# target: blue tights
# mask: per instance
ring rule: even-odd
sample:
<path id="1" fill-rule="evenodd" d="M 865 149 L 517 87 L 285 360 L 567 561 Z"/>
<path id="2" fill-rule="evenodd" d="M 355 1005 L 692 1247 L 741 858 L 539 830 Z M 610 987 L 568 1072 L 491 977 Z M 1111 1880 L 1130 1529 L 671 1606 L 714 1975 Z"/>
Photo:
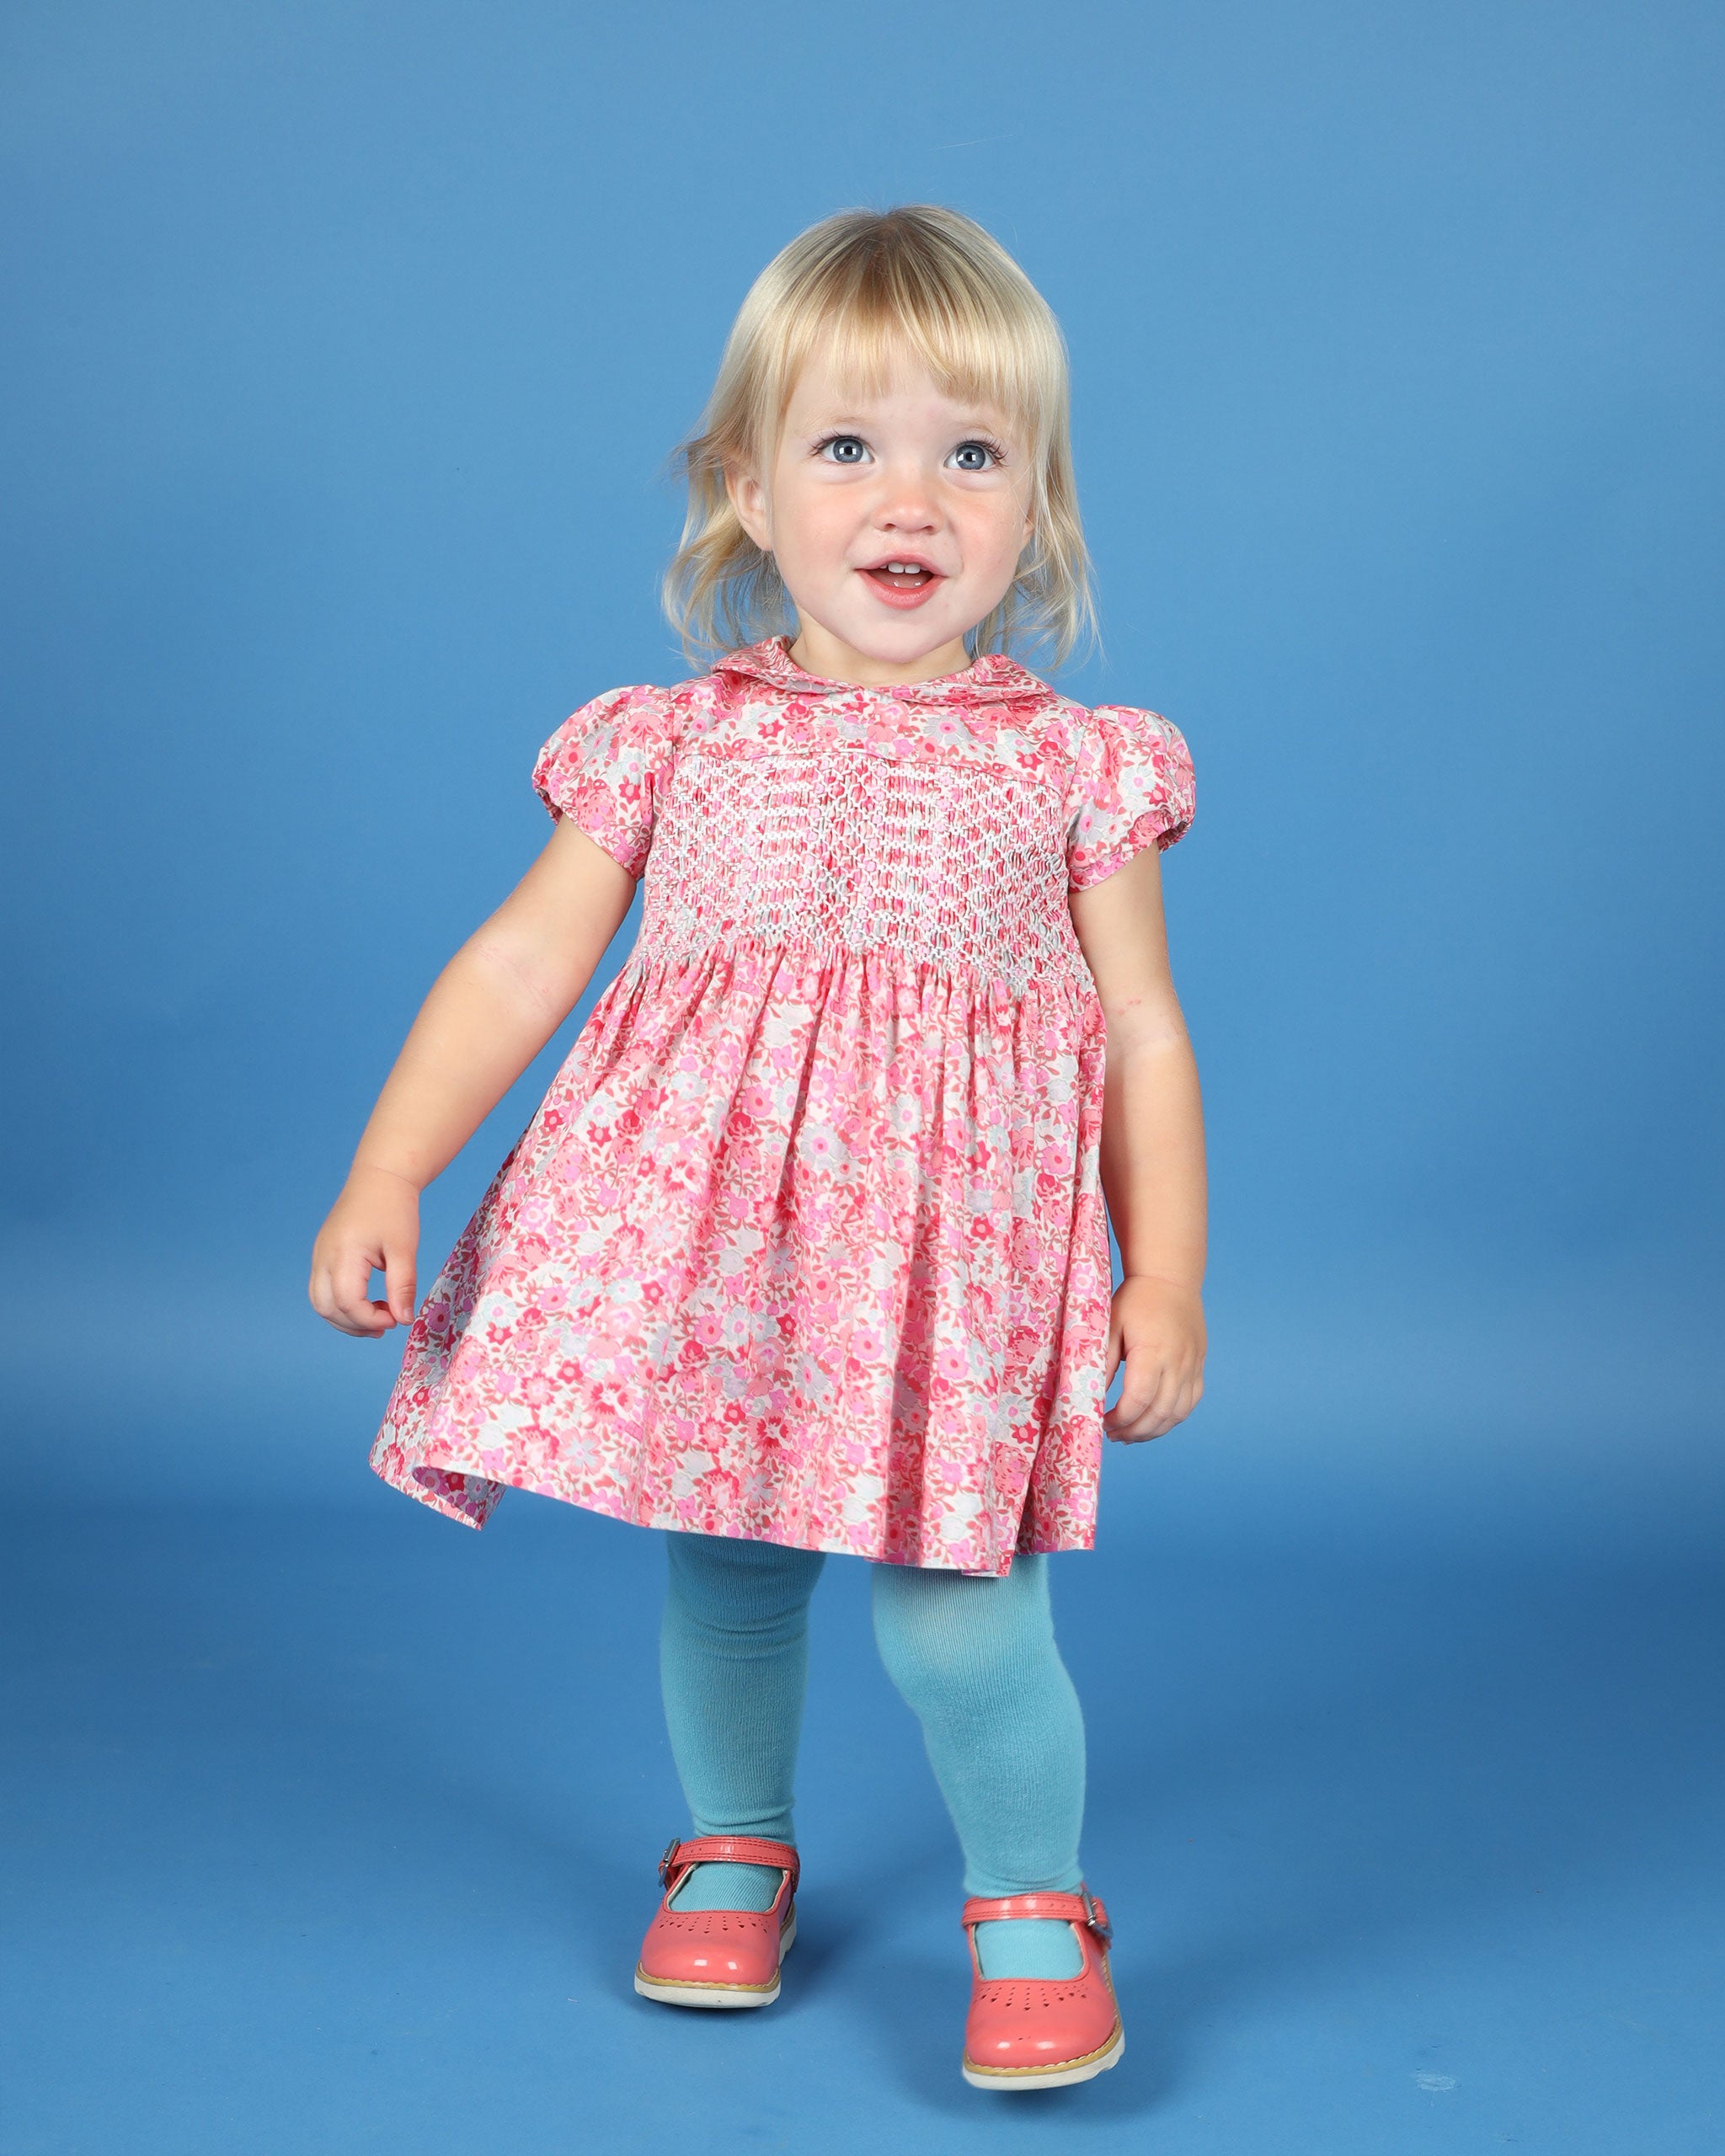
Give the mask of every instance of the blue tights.
<path id="1" fill-rule="evenodd" d="M 889 1676 L 921 1722 L 929 1758 L 964 1850 L 965 1892 L 986 1897 L 1076 1888 L 1086 1770 L 1080 1705 L 1054 1640 L 1045 1557 L 1018 1556 L 1005 1578 L 976 1579 L 943 1571 L 881 1564 L 873 1566 L 873 1618 L 877 1643 Z M 671 1748 L 697 1834 L 752 1834 L 792 1843 L 794 1768 L 806 1686 L 808 1604 L 825 1561 L 820 1553 L 684 1532 L 665 1536 L 670 1574 L 661 1641 L 661 1677 Z M 987 1976 L 1076 1975 L 1081 1961 L 1069 1927 L 1049 1920 L 1014 1920 L 978 1926 L 978 1952 Z M 750 1865 L 698 1865 L 676 1897 L 678 1908 L 769 1907 L 779 1874 Z"/>

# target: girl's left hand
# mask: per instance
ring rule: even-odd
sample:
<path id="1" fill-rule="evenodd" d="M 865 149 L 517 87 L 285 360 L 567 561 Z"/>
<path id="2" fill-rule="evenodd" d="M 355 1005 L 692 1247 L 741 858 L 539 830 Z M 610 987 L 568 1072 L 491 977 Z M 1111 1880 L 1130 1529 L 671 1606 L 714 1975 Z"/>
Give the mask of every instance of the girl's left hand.
<path id="1" fill-rule="evenodd" d="M 1201 1397 L 1207 1334 L 1199 1291 L 1175 1280 L 1141 1275 L 1125 1278 L 1113 1297 L 1107 1353 L 1105 1388 L 1124 1358 L 1125 1371 L 1119 1400 L 1104 1417 L 1104 1428 L 1110 1439 L 1130 1444 L 1164 1435 L 1188 1415 Z"/>

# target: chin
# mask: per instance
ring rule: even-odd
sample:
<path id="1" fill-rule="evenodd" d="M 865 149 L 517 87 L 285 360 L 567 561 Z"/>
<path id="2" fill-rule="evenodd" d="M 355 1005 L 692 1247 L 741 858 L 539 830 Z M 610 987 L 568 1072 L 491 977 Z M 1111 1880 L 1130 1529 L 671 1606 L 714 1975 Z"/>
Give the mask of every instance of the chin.
<path id="1" fill-rule="evenodd" d="M 938 624 L 916 616 L 881 622 L 873 621 L 838 627 L 835 632 L 856 650 L 872 659 L 889 664 L 913 664 L 964 637 L 967 629 L 953 623 Z"/>

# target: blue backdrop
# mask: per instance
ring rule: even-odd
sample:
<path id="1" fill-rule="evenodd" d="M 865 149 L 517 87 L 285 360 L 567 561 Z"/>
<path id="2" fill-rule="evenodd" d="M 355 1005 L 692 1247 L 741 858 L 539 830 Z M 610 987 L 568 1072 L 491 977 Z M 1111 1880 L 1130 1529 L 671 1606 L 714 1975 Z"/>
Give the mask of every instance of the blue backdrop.
<path id="1" fill-rule="evenodd" d="M 11 2151 L 98 2148 L 105 2101 L 130 2147 L 478 2146 L 489 2095 L 427 2092 L 425 2047 L 502 2046 L 515 2147 L 558 2147 L 560 2105 L 617 2109 L 611 2146 L 701 2128 L 629 2093 L 697 2055 L 724 2085 L 718 2146 L 776 2145 L 853 2073 L 856 2132 L 1152 2130 L 1169 2149 L 1706 2146 L 1696 1834 L 1718 1762 L 1722 483 L 1718 13 L 1696 4 L 14 7 L 3 27 L 7 1476 L 20 1526 L 10 1574 L 35 1652 L 20 1657 L 29 2067 Z M 1103 1892 L 1141 1865 L 1154 2023 L 1108 2089 L 1044 2125 L 977 2111 L 952 2069 L 899 2067 L 953 2004 L 945 1828 L 834 1588 L 832 1681 L 863 1702 L 846 1734 L 811 1726 L 810 1788 L 859 1850 L 926 1838 L 929 2004 L 858 2065 L 836 1935 L 813 2014 L 821 2072 L 782 2034 L 686 2037 L 637 2016 L 617 1975 L 674 1822 L 649 1666 L 654 1554 L 648 1540 L 515 1497 L 483 1541 L 387 1497 L 363 1463 L 401 1338 L 363 1346 L 320 1329 L 302 1300 L 308 1245 L 417 1001 L 455 946 L 505 894 L 549 833 L 527 785 L 539 744 L 598 691 L 684 670 L 656 608 L 681 513 L 665 460 L 693 419 L 747 281 L 814 218 L 848 203 L 932 199 L 984 221 L 1016 253 L 1066 328 L 1083 507 L 1099 568 L 1105 651 L 1065 684 L 1165 711 L 1190 741 L 1198 822 L 1165 866 L 1178 977 L 1206 1086 L 1215 1204 L 1210 1391 L 1176 1437 L 1108 1464 L 1097 1557 L 1065 1568 L 1076 1664 L 1091 1666 Z M 566 1033 L 427 1197 L 426 1281 L 568 1048 Z M 403 1806 L 453 1806 L 440 1832 L 510 1853 L 478 1903 L 402 1853 Z M 389 2042 L 360 2041 L 366 2005 L 436 1952 L 423 1925 L 448 1923 L 449 1984 Z M 450 1688 L 487 1698 L 482 1769 L 415 1672 L 430 1639 Z M 322 1913 L 256 1900 L 259 1812 L 282 1879 L 338 1876 Z M 1487 1931 L 1541 1865 L 1565 1874 L 1562 1926 Z M 564 1845 L 594 1719 L 634 1745 Z M 542 1970 L 498 1912 L 556 1887 Z M 177 1979 L 150 1961 L 169 1912 L 197 1908 Z M 226 2095 L 189 2100 L 173 2077 L 195 2039 Z M 904 1757 L 867 1804 L 875 1715 Z M 1553 1823 L 1609 1816 L 1646 1860 Z M 363 1830 L 338 1824 L 353 1768 L 379 1810 Z M 173 1822 L 195 1816 L 206 1848 L 163 1872 Z M 876 1919 L 873 1873 L 853 1850 L 857 1937 Z"/>

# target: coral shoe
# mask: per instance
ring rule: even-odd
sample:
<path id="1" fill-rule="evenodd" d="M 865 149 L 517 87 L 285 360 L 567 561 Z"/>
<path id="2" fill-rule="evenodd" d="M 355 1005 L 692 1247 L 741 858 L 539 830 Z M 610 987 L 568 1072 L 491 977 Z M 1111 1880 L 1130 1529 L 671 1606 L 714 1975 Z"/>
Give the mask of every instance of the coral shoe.
<path id="1" fill-rule="evenodd" d="M 965 1901 L 961 1919 L 970 1947 L 974 1974 L 963 2063 L 964 2078 L 975 2088 L 1012 2091 L 1051 2088 L 1086 2080 L 1115 2065 L 1124 2052 L 1124 2034 L 1107 1963 L 1111 1929 L 1103 1905 L 1082 1888 L 1074 1892 L 1036 1892 L 996 1899 L 974 1897 Z M 975 1926 L 980 1922 L 1019 1919 L 1065 1919 L 1071 1923 L 1084 1959 L 1081 1974 L 1067 1978 L 986 1978 L 977 1952 Z"/>
<path id="2" fill-rule="evenodd" d="M 658 1867 L 665 1893 L 644 1940 L 633 1983 L 638 1994 L 665 2003 L 708 2009 L 757 2007 L 772 2003 L 780 1994 L 780 1964 L 795 1936 L 794 1897 L 799 1874 L 798 1852 L 788 1844 L 748 1836 L 713 1836 L 670 1844 Z M 783 1875 L 772 1908 L 762 1913 L 721 1909 L 679 1912 L 670 1905 L 696 1864 L 724 1861 L 782 1868 Z"/>

